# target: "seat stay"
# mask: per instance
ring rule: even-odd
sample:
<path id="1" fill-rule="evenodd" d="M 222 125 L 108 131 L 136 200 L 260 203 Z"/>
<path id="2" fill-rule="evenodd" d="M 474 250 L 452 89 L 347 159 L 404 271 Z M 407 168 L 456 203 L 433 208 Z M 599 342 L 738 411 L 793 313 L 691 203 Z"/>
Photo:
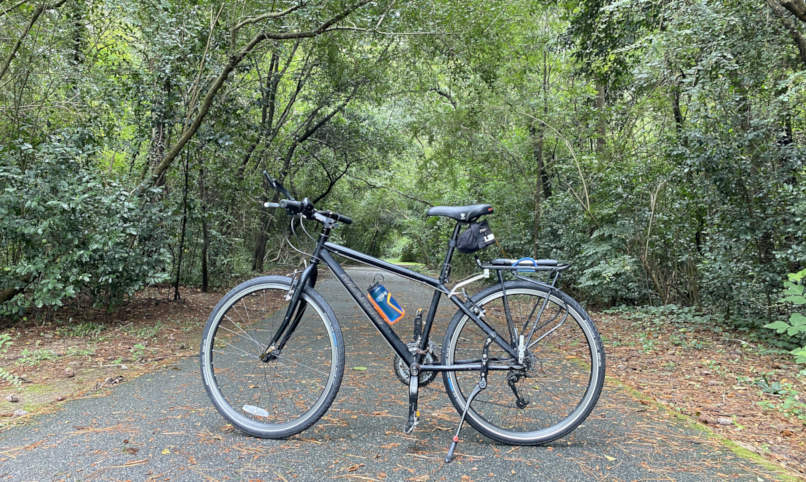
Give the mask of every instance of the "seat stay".
<path id="1" fill-rule="evenodd" d="M 494 342 L 498 345 L 512 357 L 517 360 L 518 356 L 516 347 L 513 346 L 502 337 L 497 332 L 478 316 L 464 303 L 455 295 L 448 298 L 464 313 Z"/>

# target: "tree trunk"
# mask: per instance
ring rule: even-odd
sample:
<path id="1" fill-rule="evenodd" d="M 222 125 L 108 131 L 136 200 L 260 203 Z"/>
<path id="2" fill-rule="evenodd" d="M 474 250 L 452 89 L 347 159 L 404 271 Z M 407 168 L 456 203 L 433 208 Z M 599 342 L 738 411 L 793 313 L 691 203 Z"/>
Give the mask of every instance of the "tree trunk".
<path id="1" fill-rule="evenodd" d="M 596 102 L 596 109 L 597 111 L 595 151 L 600 161 L 605 160 L 607 117 L 605 112 L 606 102 L 606 85 L 600 80 L 596 82 L 597 93 Z"/>
<path id="2" fill-rule="evenodd" d="M 30 274 L 21 280 L 23 286 L 15 288 L 11 288 L 4 290 L 0 291 L 0 304 L 4 303 L 10 300 L 25 290 L 28 284 L 35 278 Z"/>
<path id="3" fill-rule="evenodd" d="M 678 139 L 681 143 L 685 141 L 682 137 L 682 132 L 684 125 L 684 119 L 680 105 L 681 99 L 681 92 L 679 84 L 676 83 L 671 89 L 672 105 L 673 113 L 675 124 L 675 128 L 678 135 Z"/>
<path id="4" fill-rule="evenodd" d="M 202 280 L 201 291 L 205 293 L 209 291 L 209 273 L 208 262 L 209 240 L 209 230 L 207 220 L 207 213 L 208 203 L 206 189 L 204 182 L 205 173 L 202 165 L 199 174 L 199 191 L 201 211 L 202 235 L 201 264 L 201 276 Z"/>
<path id="5" fill-rule="evenodd" d="M 539 241 L 540 221 L 542 213 L 542 201 L 547 199 L 551 194 L 550 179 L 544 162 L 545 154 L 545 124 L 541 122 L 536 126 L 534 122 L 530 127 L 530 133 L 534 141 L 534 157 L 537 170 L 535 182 L 533 231 L 534 249 L 534 254 L 535 258 L 539 257 L 538 253 L 539 249 Z M 543 114 L 544 123 L 548 116 L 549 70 L 547 59 L 547 53 L 544 51 L 543 62 L 543 76 L 542 83 L 543 109 L 542 116 Z"/>
<path id="6" fill-rule="evenodd" d="M 152 134 L 151 143 L 148 156 L 148 163 L 152 169 L 163 161 L 168 141 L 168 134 L 170 129 L 168 120 L 169 98 L 172 87 L 169 79 L 165 78 L 158 93 L 159 97 L 155 101 L 155 107 L 152 113 Z M 165 181 L 165 172 L 163 171 L 155 180 L 153 185 L 157 187 L 164 185 Z"/>
<path id="7" fill-rule="evenodd" d="M 264 268 L 264 260 L 266 253 L 266 249 L 268 238 L 268 231 L 271 225 L 271 216 L 268 210 L 263 209 L 261 212 L 261 228 L 258 233 L 253 254 L 253 262 L 252 271 L 257 272 L 262 272 Z M 279 196 L 275 195 L 273 202 L 277 202 L 279 200 Z"/>
<path id="8" fill-rule="evenodd" d="M 535 186 L 533 199 L 534 201 L 533 227 L 534 257 L 538 259 L 540 222 L 542 211 L 541 203 L 544 198 L 545 200 L 544 183 L 543 179 L 544 175 L 544 139 L 545 129 L 542 123 L 537 128 L 533 123 L 530 127 L 530 134 L 534 141 L 533 155 L 537 169 Z"/>
<path id="9" fill-rule="evenodd" d="M 316 115 L 325 105 L 321 105 L 314 110 L 297 130 L 294 134 L 294 140 L 287 150 L 283 160 L 283 166 L 277 181 L 283 183 L 288 173 L 297 148 L 331 120 L 336 114 L 342 111 L 357 93 L 359 85 L 356 84 L 350 94 L 340 103 L 318 121 L 314 122 Z M 253 271 L 259 272 L 263 270 L 263 259 L 266 253 L 266 245 L 268 238 L 268 230 L 271 224 L 271 217 L 269 213 L 264 210 L 262 217 L 261 227 L 256 240 L 255 249 L 253 253 Z M 273 200 L 275 203 L 279 198 L 279 194 L 275 193 Z M 327 194 L 328 190 L 323 196 Z"/>
<path id="10" fill-rule="evenodd" d="M 187 201 L 189 180 L 188 164 L 188 160 L 186 156 L 184 166 L 184 178 L 183 201 L 183 214 L 181 226 L 180 242 L 178 248 L 176 274 L 174 286 L 174 301 L 181 299 L 179 288 L 181 269 L 186 231 L 188 212 L 188 205 Z"/>

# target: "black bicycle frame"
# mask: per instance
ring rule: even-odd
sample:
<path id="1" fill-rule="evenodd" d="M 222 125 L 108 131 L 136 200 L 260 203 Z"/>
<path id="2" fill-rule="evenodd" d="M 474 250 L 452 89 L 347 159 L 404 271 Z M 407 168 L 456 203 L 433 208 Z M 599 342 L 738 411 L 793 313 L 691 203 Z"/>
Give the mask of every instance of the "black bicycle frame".
<path id="1" fill-rule="evenodd" d="M 412 354 L 407 345 L 384 320 L 383 321 L 368 301 L 364 293 L 333 257 L 331 253 L 425 284 L 433 288 L 434 292 L 419 342 L 419 353 L 424 353 L 429 343 L 430 333 L 441 295 L 445 295 L 483 331 L 494 342 L 509 354 L 514 360 L 518 360 L 517 349 L 504 339 L 474 312 L 473 303 L 465 303 L 445 286 L 448 281 L 451 267 L 450 262 L 454 253 L 456 241 L 460 228 L 459 222 L 454 228 L 439 279 L 433 278 L 400 266 L 395 265 L 352 249 L 328 241 L 329 233 L 336 223 L 325 221 L 319 238 L 311 258 L 311 262 L 295 281 L 292 290 L 291 299 L 284 320 L 264 352 L 264 361 L 273 358 L 271 352 L 279 353 L 296 328 L 306 308 L 306 303 L 301 295 L 305 286 L 315 286 L 317 269 L 319 262 L 324 262 L 356 302 L 394 351 L 410 366 L 417 364 L 419 371 L 460 371 L 481 370 L 481 362 L 463 361 L 450 365 L 420 365 L 425 354 Z M 493 370 L 504 370 L 521 368 L 520 364 L 514 362 L 501 365 L 491 363 L 487 368 Z"/>

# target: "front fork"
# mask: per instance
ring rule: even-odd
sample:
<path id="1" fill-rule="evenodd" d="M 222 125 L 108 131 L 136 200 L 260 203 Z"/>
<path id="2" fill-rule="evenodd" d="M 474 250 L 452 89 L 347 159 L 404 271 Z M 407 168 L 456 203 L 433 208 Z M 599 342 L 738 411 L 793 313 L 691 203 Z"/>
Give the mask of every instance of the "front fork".
<path id="1" fill-rule="evenodd" d="M 305 288 L 314 286 L 317 278 L 317 263 L 312 262 L 302 273 L 296 280 L 292 280 L 290 291 L 286 296 L 290 296 L 290 301 L 283 320 L 279 328 L 259 357 L 262 362 L 269 362 L 279 357 L 282 350 L 285 345 L 298 326 L 307 307 L 307 303 L 301 294 Z"/>

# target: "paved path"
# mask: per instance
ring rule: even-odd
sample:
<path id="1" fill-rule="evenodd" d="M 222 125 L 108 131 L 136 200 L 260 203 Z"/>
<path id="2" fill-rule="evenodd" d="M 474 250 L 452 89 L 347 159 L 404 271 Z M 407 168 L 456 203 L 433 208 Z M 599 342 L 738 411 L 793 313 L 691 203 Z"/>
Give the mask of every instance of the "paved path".
<path id="1" fill-rule="evenodd" d="M 420 392 L 421 423 L 411 435 L 402 434 L 407 405 L 406 388 L 392 375 L 390 349 L 333 278 L 320 281 L 318 288 L 333 307 L 343 326 L 347 356 L 344 382 L 334 405 L 321 421 L 307 431 L 288 440 L 263 440 L 245 436 L 228 425 L 212 406 L 201 384 L 197 356 L 115 388 L 108 396 L 71 401 L 55 414 L 38 417 L 28 424 L 0 433 L 0 480 L 101 479 L 162 479 L 179 480 L 220 479 L 311 480 L 330 478 L 403 480 L 410 479 L 476 480 L 490 478 L 525 480 L 659 479 L 668 480 L 761 480 L 775 478 L 762 468 L 737 457 L 699 432 L 640 402 L 608 381 L 598 405 L 586 422 L 566 438 L 543 447 L 511 447 L 492 442 L 465 425 L 457 459 L 449 465 L 442 462 L 459 418 L 444 393 L 441 377 Z M 411 311 L 431 300 L 428 291 L 422 286 L 387 275 L 383 283 Z M 452 310 L 444 304 L 434 330 L 435 341 L 440 342 Z M 373 273 L 366 269 L 350 270 L 360 287 L 371 283 Z M 410 329 L 406 321 L 396 324 L 397 330 Z M 354 370 L 355 365 L 368 367 L 365 371 Z"/>

